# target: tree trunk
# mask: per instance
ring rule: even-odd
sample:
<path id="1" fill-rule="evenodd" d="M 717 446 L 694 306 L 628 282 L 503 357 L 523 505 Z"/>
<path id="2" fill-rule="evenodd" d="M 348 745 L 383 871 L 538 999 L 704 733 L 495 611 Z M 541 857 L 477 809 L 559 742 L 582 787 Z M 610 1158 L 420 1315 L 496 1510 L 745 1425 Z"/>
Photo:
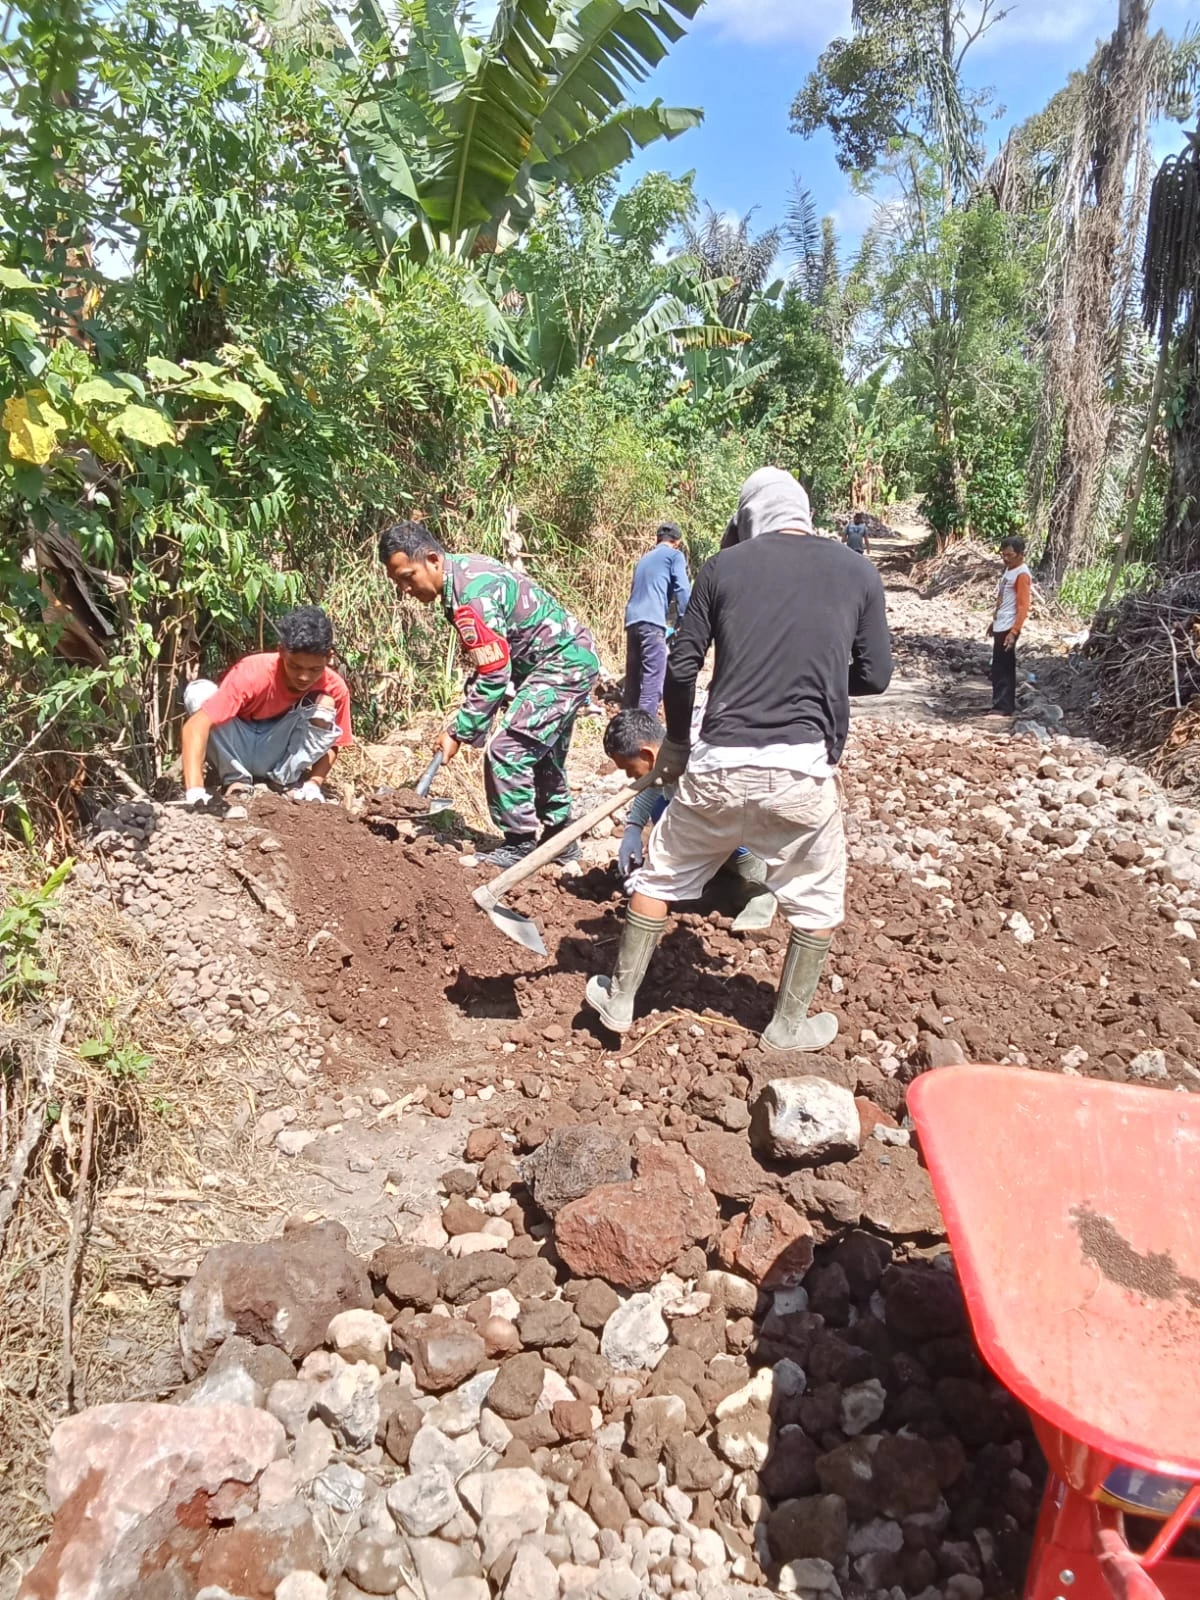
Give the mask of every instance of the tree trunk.
<path id="1" fill-rule="evenodd" d="M 1064 277 L 1062 326 L 1069 342 L 1047 365 L 1046 381 L 1061 388 L 1061 438 L 1054 472 L 1047 543 L 1038 568 L 1056 586 L 1071 568 L 1087 563 L 1093 552 L 1095 507 L 1104 460 L 1111 403 L 1107 397 L 1105 379 L 1109 364 L 1113 298 L 1124 252 L 1133 248 L 1134 232 L 1126 232 L 1126 174 L 1146 99 L 1146 32 L 1149 9 L 1148 0 L 1121 0 L 1117 30 L 1089 72 L 1085 110 L 1092 133 L 1086 156 L 1088 182 L 1082 194 Z"/>
<path id="2" fill-rule="evenodd" d="M 1172 574 L 1200 570 L 1200 374 L 1195 363 L 1189 363 L 1180 372 L 1180 405 L 1176 413 L 1179 422 L 1169 432 L 1170 474 L 1164 510 L 1164 524 L 1159 550 L 1161 564 Z M 1186 331 L 1182 348 L 1195 348 Z"/>

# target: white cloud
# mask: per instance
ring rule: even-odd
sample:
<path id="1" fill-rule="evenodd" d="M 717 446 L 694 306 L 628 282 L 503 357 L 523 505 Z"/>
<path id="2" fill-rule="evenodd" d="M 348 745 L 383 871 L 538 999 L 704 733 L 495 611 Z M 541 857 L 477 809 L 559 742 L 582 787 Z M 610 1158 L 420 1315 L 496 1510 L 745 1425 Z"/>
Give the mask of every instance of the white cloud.
<path id="1" fill-rule="evenodd" d="M 901 222 L 906 210 L 906 203 L 902 195 L 894 193 L 864 193 L 853 190 L 848 190 L 839 196 L 829 213 L 845 244 L 852 244 L 870 229 L 886 232 Z"/>
<path id="2" fill-rule="evenodd" d="M 1116 8 L 1111 0 L 1061 0 L 1053 6 L 1045 4 L 1045 0 L 1016 0 L 1007 15 L 986 34 L 978 46 L 980 52 L 995 52 L 1030 43 L 1060 44 L 1110 32 L 1115 22 Z"/>
<path id="3" fill-rule="evenodd" d="M 838 34 L 848 32 L 850 25 L 850 0 L 708 0 L 699 14 L 698 22 L 716 29 L 722 36 L 752 44 L 787 41 L 822 47 Z"/>

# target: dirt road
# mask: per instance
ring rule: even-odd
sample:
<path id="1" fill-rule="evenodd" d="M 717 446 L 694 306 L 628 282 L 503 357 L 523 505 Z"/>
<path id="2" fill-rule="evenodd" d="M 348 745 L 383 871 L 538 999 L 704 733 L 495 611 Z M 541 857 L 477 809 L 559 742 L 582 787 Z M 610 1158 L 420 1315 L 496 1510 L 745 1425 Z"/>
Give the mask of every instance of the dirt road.
<path id="1" fill-rule="evenodd" d="M 811 1171 L 787 1172 L 750 1154 L 749 1103 L 780 1066 L 757 1053 L 754 1037 L 768 1018 L 787 931 L 735 936 L 733 885 L 677 916 L 649 971 L 635 1031 L 617 1046 L 580 1008 L 587 974 L 609 969 L 622 918 L 613 838 L 589 840 L 582 867 L 546 874 L 513 900 L 540 923 L 551 956 L 543 963 L 500 937 L 469 899 L 480 869 L 470 835 L 419 822 L 371 827 L 344 812 L 259 800 L 248 819 L 222 822 L 164 811 L 146 841 L 110 831 L 85 875 L 150 930 L 168 959 L 177 1014 L 236 1060 L 248 1103 L 226 1135 L 252 1151 L 256 1236 L 272 1237 L 286 1215 L 343 1222 L 357 1251 L 446 1249 L 447 1185 L 531 1236 L 559 1275 L 558 1296 L 567 1275 L 542 1208 L 524 1196 L 519 1160 L 564 1126 L 602 1127 L 627 1150 L 681 1146 L 699 1166 L 723 1231 L 720 1248 L 664 1257 L 686 1283 L 736 1262 L 748 1202 L 796 1215 L 818 1245 L 818 1266 L 789 1311 L 760 1294 L 756 1315 L 713 1323 L 713 1349 L 746 1373 L 761 1360 L 815 1360 L 810 1390 L 789 1426 L 804 1438 L 770 1447 L 780 1466 L 711 1514 L 736 1522 L 746 1553 L 740 1575 L 779 1575 L 772 1562 L 815 1554 L 790 1534 L 766 1535 L 783 1501 L 816 1491 L 811 1452 L 829 1461 L 859 1436 L 845 1408 L 862 1404 L 877 1438 L 917 1432 L 935 1445 L 933 1493 L 950 1507 L 925 1546 L 905 1523 L 905 1552 L 843 1527 L 834 1568 L 856 1560 L 850 1591 L 1000 1593 L 1019 1576 L 1039 1466 L 1023 1425 L 963 1343 L 958 1310 L 940 1347 L 938 1313 L 892 1312 L 910 1294 L 902 1273 L 939 1249 L 940 1219 L 905 1125 L 905 1086 L 919 1072 L 967 1058 L 1193 1090 L 1200 1080 L 1200 984 L 1196 981 L 1200 814 L 1167 800 L 1142 773 L 1062 729 L 1062 712 L 1029 684 L 1015 734 L 986 727 L 986 576 L 933 596 L 915 584 L 900 550 L 882 552 L 899 672 L 887 696 L 856 707 L 845 765 L 852 861 L 849 908 L 817 1000 L 841 1025 L 829 1052 L 783 1072 L 812 1071 L 857 1096 L 863 1146 Z M 214 1237 L 212 1195 L 163 1221 L 196 1253 Z M 780 1318 L 796 1315 L 800 1295 L 838 1347 L 813 1358 L 811 1322 L 795 1352 Z M 576 786 L 589 793 L 618 781 L 598 768 L 594 741 L 574 755 Z M 904 1519 L 883 1497 L 850 1509 L 851 1524 Z M 177 1355 L 159 1350 L 152 1383 L 162 1393 L 178 1380 Z M 472 1131 L 488 1160 L 453 1179 Z M 605 1416 L 622 1416 L 632 1391 L 600 1389 Z M 1058 624 L 1034 629 L 1029 656 L 1056 648 Z M 818 1474 L 825 1499 L 849 1494 L 835 1465 Z M 219 1166 L 221 1130 L 208 1130 L 199 1161 Z"/>

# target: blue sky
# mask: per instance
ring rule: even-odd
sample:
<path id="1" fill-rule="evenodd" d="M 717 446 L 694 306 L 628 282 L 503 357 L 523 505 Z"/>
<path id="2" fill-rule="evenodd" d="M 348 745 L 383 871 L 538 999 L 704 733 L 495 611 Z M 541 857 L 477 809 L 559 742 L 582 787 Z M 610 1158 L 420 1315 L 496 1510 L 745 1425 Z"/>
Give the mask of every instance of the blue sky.
<path id="1" fill-rule="evenodd" d="M 742 213 L 756 206 L 755 229 L 783 219 L 794 173 L 813 191 L 820 214 L 833 214 L 846 242 L 852 242 L 871 221 L 872 203 L 854 192 L 834 160 L 831 140 L 823 134 L 807 141 L 789 132 L 789 109 L 794 96 L 828 40 L 849 31 L 849 0 L 708 0 L 687 34 L 636 97 L 704 108 L 704 125 L 669 144 L 658 143 L 631 165 L 630 177 L 658 168 L 679 175 L 695 169 L 697 195 L 721 211 Z M 990 126 L 993 145 L 998 146 L 1009 127 L 1042 107 L 1073 69 L 1085 66 L 1099 38 L 1112 32 L 1118 0 L 1019 0 L 968 57 L 967 78 L 974 85 L 991 87 L 1004 114 Z M 1150 22 L 1177 38 L 1197 11 L 1193 0 L 1158 0 Z M 1155 142 L 1161 154 L 1182 144 L 1182 132 L 1172 125 L 1161 130 Z"/>

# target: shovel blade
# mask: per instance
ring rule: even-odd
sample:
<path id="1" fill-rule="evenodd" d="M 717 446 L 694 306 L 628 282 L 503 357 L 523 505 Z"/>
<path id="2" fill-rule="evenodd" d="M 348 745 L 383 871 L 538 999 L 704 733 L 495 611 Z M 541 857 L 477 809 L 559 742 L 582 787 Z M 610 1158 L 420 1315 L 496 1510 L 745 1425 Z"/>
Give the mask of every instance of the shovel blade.
<path id="1" fill-rule="evenodd" d="M 545 956 L 547 952 L 542 936 L 535 921 L 490 898 L 482 887 L 473 894 L 476 902 L 488 915 L 494 926 L 506 936 L 539 956 Z"/>

